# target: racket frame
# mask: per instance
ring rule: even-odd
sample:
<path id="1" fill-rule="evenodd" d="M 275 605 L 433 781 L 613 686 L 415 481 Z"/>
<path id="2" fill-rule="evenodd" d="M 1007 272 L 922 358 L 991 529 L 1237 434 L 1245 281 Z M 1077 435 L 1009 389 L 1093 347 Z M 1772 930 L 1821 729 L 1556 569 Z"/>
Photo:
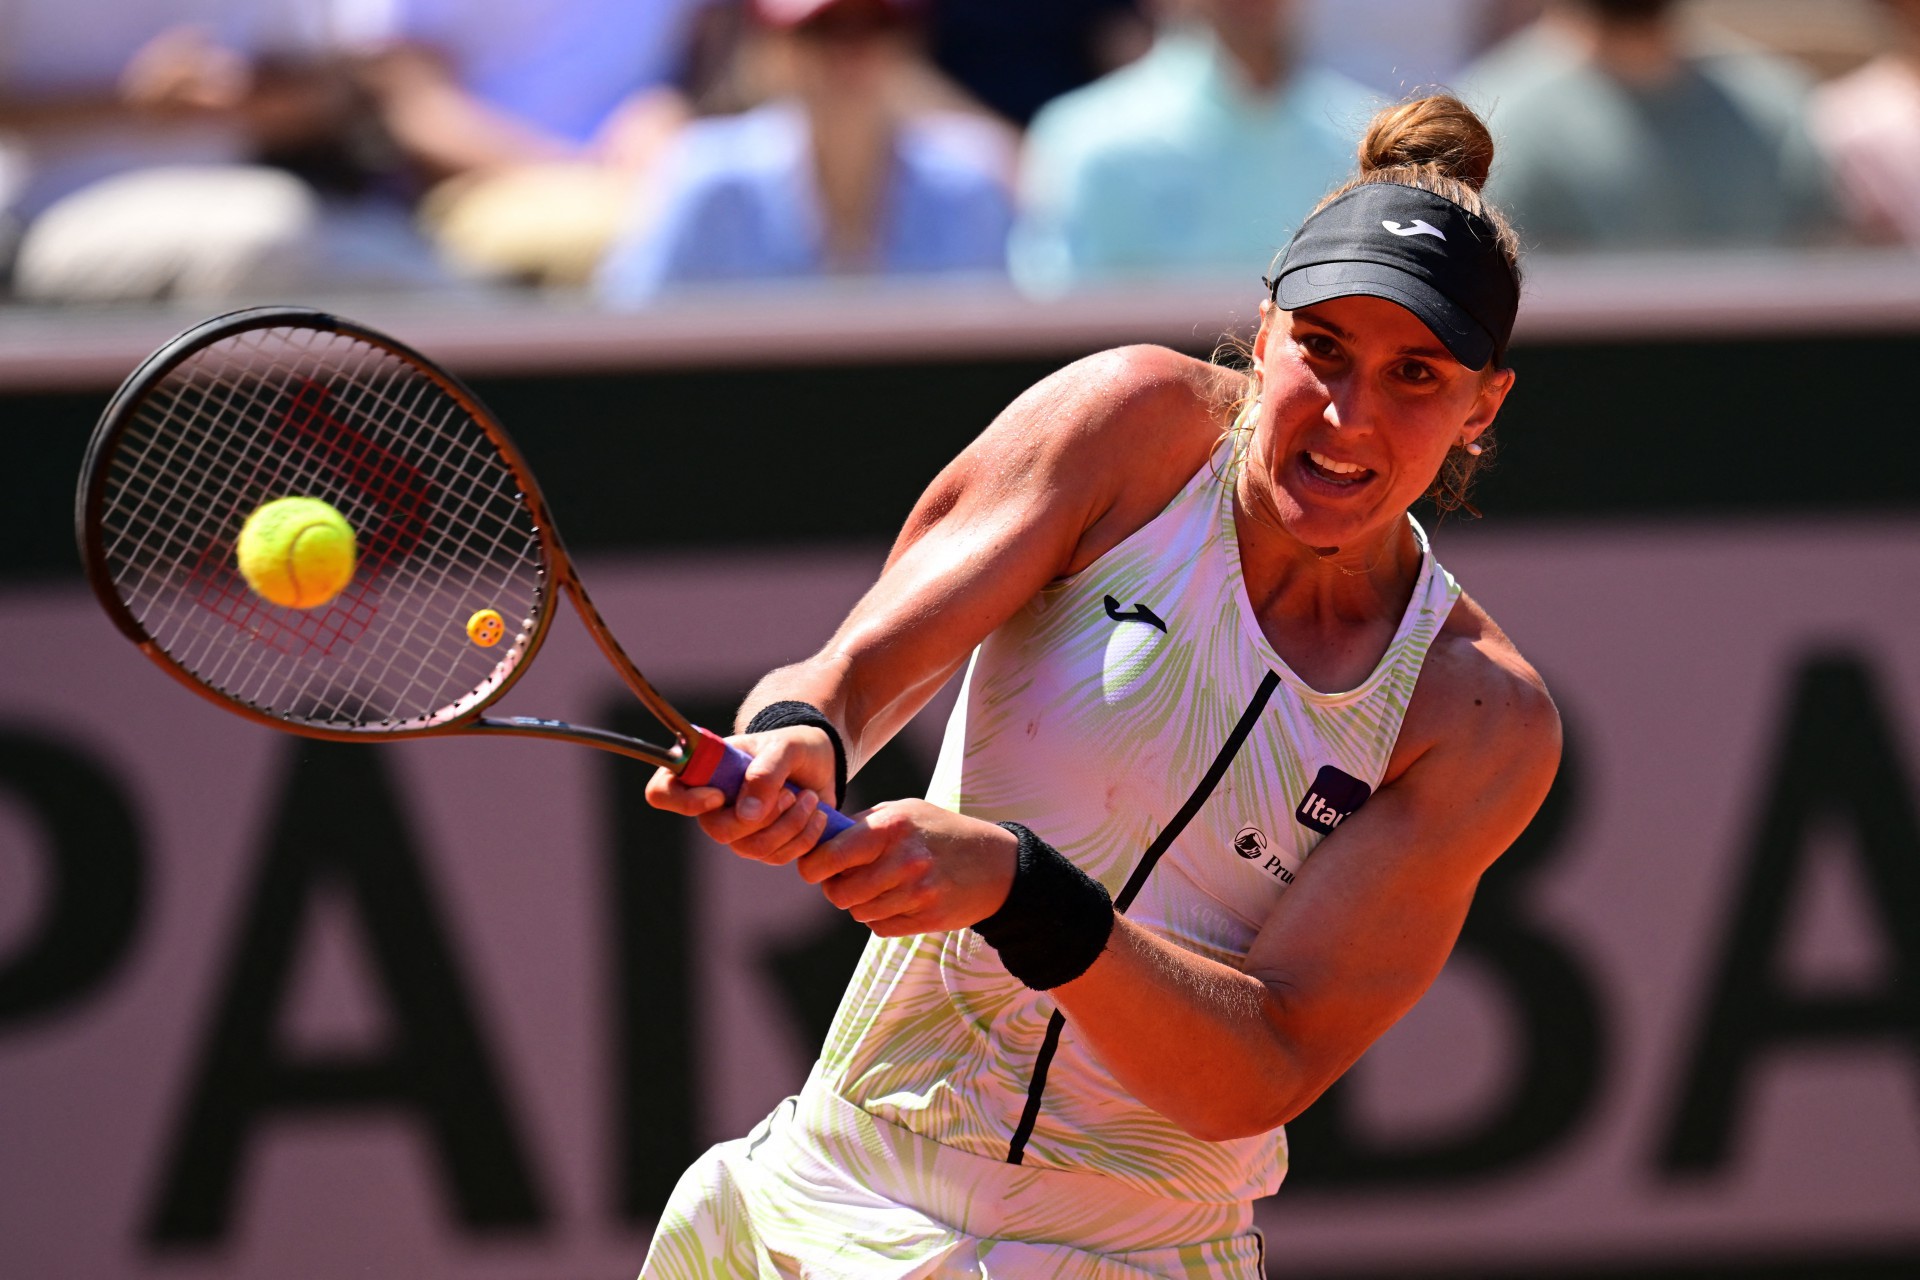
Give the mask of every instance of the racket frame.
<path id="1" fill-rule="evenodd" d="M 518 448 L 474 392 L 428 357 L 390 336 L 326 312 L 300 307 L 273 306 L 250 308 L 213 317 L 177 335 L 140 364 L 110 399 L 89 440 L 76 499 L 76 533 L 90 588 L 118 629 L 169 675 L 204 698 L 260 724 L 317 739 L 350 742 L 476 734 L 541 738 L 587 745 L 703 779 L 710 770 L 720 739 L 694 725 L 655 689 L 621 647 L 579 579 L 541 491 Z M 467 413 L 497 449 L 516 482 L 534 528 L 550 581 L 569 597 L 591 638 L 626 686 L 678 741 L 668 748 L 623 735 L 551 719 L 515 716 L 487 717 L 482 713 L 516 684 L 545 641 L 558 600 L 546 601 L 517 661 L 488 694 L 459 716 L 437 724 L 336 730 L 275 715 L 216 690 L 189 672 L 146 633 L 116 589 L 100 535 L 107 482 L 105 462 L 153 388 L 193 355 L 219 341 L 255 330 L 292 327 L 329 332 L 393 353 L 436 384 Z"/>

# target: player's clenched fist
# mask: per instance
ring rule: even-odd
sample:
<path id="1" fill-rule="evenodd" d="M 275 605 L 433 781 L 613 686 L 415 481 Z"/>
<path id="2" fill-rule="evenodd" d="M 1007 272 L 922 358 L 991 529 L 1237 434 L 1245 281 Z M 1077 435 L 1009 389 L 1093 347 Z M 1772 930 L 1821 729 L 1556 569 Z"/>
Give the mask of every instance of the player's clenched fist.
<path id="1" fill-rule="evenodd" d="M 1002 827 L 915 799 L 885 802 L 860 815 L 852 828 L 801 857 L 796 865 L 804 879 L 820 885 L 828 900 L 883 937 L 959 929 L 991 916 L 1005 902 L 1013 879 L 1018 853 L 1018 839 Z"/>
<path id="2" fill-rule="evenodd" d="M 717 787 L 688 787 L 667 769 L 658 769 L 645 786 L 648 803 L 664 810 L 696 817 L 706 835 L 744 857 L 777 866 L 793 862 L 819 843 L 827 824 L 821 797 L 832 789 L 835 768 L 832 746 L 823 732 L 812 727 L 792 727 L 730 737 L 726 741 L 751 757 L 737 798 L 731 806 Z"/>

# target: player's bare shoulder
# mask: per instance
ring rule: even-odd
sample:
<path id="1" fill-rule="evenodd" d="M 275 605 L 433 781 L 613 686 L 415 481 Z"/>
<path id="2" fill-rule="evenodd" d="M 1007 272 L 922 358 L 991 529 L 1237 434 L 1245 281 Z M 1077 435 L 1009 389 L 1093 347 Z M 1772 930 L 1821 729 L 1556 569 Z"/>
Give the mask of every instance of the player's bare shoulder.
<path id="1" fill-rule="evenodd" d="M 1052 577 L 1076 572 L 1153 517 L 1206 460 L 1223 430 L 1238 375 L 1164 347 L 1138 345 L 1095 353 L 1048 375 L 1019 396 L 935 478 L 915 506 L 895 547 L 895 558 L 936 529 L 972 528 L 987 536 L 1013 529 L 1050 558 Z"/>
<path id="2" fill-rule="evenodd" d="M 1245 384 L 1242 375 L 1163 347 L 1139 344 L 1098 353 L 1062 370 L 1075 396 L 1085 396 L 1085 411 L 1072 415 L 1077 433 L 1070 446 L 1078 463 L 1108 477 L 1102 502 L 1087 525 L 1071 570 L 1088 565 L 1157 515 L 1213 453 L 1229 423 L 1232 407 Z"/>
<path id="3" fill-rule="evenodd" d="M 1425 756 L 1447 771 L 1474 775 L 1476 785 L 1511 792 L 1513 802 L 1532 810 L 1550 784 L 1558 766 L 1561 743 L 1560 718 L 1543 678 L 1478 602 L 1463 593 L 1430 648 L 1388 772 L 1389 782 Z"/>
<path id="4" fill-rule="evenodd" d="M 1148 470 L 1178 458 L 1204 455 L 1220 431 L 1219 418 L 1231 400 L 1232 372 L 1163 347 L 1138 345 L 1105 350 L 1075 361 L 1041 379 L 1015 398 L 955 461 L 971 469 L 1021 473 L 1071 460 L 1075 472 Z"/>
<path id="5" fill-rule="evenodd" d="M 1011 428 L 1025 437 L 1051 438 L 1066 446 L 1120 450 L 1146 464 L 1209 449 L 1220 430 L 1220 416 L 1244 380 L 1230 371 L 1162 346 L 1139 344 L 1106 350 L 1079 359 L 1041 380 L 1012 403 L 989 430 L 989 435 Z"/>

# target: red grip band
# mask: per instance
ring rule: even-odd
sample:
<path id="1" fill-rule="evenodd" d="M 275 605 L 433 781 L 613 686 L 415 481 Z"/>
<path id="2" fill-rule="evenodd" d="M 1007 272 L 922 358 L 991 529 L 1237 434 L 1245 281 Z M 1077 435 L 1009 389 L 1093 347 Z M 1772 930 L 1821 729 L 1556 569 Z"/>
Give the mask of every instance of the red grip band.
<path id="1" fill-rule="evenodd" d="M 689 786 L 703 786 L 707 784 L 721 761 L 725 758 L 726 746 L 722 739 L 705 729 L 695 726 L 696 739 L 692 744 L 692 753 L 679 771 L 679 780 Z"/>

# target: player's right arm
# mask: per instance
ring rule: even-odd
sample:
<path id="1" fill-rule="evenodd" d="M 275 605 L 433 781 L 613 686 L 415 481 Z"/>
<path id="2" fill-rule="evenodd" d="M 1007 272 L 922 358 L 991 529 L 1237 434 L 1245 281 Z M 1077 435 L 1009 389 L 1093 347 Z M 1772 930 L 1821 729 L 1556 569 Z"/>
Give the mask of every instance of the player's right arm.
<path id="1" fill-rule="evenodd" d="M 937 477 L 917 502 L 876 581 L 820 652 L 762 678 L 740 709 L 739 727 L 770 702 L 793 700 L 818 706 L 841 732 L 851 773 L 874 754 L 953 675 L 976 645 L 1050 582 L 1087 566 L 1158 512 L 1209 454 L 1216 438 L 1223 371 L 1165 349 L 1133 346 L 1090 356 L 1052 375 L 1019 397 Z M 648 799 L 658 807 L 698 816 L 709 835 L 748 857 L 784 864 L 817 843 L 824 821 L 815 813 L 819 794 L 832 791 L 833 757 L 824 732 L 809 727 L 733 738 L 754 760 L 732 807 L 710 788 L 686 788 L 664 769 L 647 784 Z M 806 790 L 799 798 L 784 789 L 789 778 Z"/>

